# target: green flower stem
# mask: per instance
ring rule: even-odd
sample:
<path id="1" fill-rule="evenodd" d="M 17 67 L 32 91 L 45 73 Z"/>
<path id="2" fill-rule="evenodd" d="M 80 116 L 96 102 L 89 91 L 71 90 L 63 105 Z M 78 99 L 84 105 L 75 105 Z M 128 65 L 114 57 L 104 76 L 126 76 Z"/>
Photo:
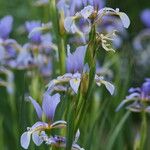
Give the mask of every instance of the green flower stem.
<path id="1" fill-rule="evenodd" d="M 142 118 L 141 129 L 140 133 L 141 131 L 140 137 L 141 135 L 140 144 L 140 150 L 144 150 L 145 145 L 146 141 L 147 133 L 147 123 L 146 112 L 142 112 Z"/>
<path id="2" fill-rule="evenodd" d="M 79 97 L 79 100 L 76 101 L 81 104 L 76 106 L 80 106 L 77 109 L 77 113 L 75 127 L 75 132 L 77 131 L 85 115 L 89 104 L 90 104 L 89 100 L 91 96 L 91 93 L 93 88 L 95 76 L 96 64 L 96 51 L 97 47 L 96 38 L 96 33 L 95 26 L 92 27 L 90 34 L 89 43 L 87 49 L 85 59 L 85 64 L 88 64 L 90 70 L 88 76 L 82 79 L 81 82 Z M 87 79 L 88 77 L 88 81 Z M 84 81 L 85 80 L 87 81 Z M 81 94 L 82 93 L 84 94 Z"/>
<path id="3" fill-rule="evenodd" d="M 67 141 L 66 150 L 71 150 L 73 141 L 74 139 L 75 131 L 74 133 L 75 125 L 74 127 L 75 123 L 75 115 L 76 109 L 75 100 L 76 100 L 74 97 L 73 99 L 69 99 L 72 101 L 68 101 L 68 107 L 67 105 L 68 109 L 67 107 L 68 111 L 68 117 L 67 121 L 68 119 L 67 124 Z M 69 104 L 72 103 L 72 105 Z"/>
<path id="4" fill-rule="evenodd" d="M 66 55 L 65 52 L 65 43 L 64 41 L 65 37 L 63 33 L 61 25 L 62 25 L 61 22 L 59 22 L 60 19 L 59 18 L 56 6 L 56 0 L 49 0 L 50 8 L 50 16 L 53 26 L 53 30 L 55 38 L 55 40 L 57 44 L 58 48 L 59 60 L 60 74 L 64 74 L 65 72 L 65 59 Z"/>

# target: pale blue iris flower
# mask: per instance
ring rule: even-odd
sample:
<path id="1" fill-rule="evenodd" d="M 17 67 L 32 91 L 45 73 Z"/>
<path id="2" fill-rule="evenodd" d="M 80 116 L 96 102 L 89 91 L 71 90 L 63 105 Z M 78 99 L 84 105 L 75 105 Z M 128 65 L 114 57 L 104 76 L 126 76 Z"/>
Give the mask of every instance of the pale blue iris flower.
<path id="1" fill-rule="evenodd" d="M 54 94 L 56 95 L 51 96 L 47 93 L 45 93 L 43 97 L 42 107 L 38 104 L 36 100 L 35 100 L 31 97 L 29 97 L 36 111 L 37 115 L 40 120 L 42 120 L 42 116 L 45 115 L 48 121 L 49 122 L 44 122 L 40 121 L 36 122 L 31 128 L 27 128 L 27 131 L 22 134 L 20 141 L 21 141 L 21 145 L 24 149 L 28 149 L 30 142 L 31 137 L 32 135 L 33 142 L 38 146 L 42 144 L 43 140 L 43 138 L 41 138 L 42 134 L 42 131 L 49 130 L 51 130 L 53 128 L 62 128 L 66 127 L 66 122 L 62 120 L 56 121 L 54 123 L 54 117 L 56 108 L 60 101 L 60 95 L 58 94 Z"/>
<path id="2" fill-rule="evenodd" d="M 143 83 L 141 87 L 134 88 L 130 88 L 129 91 L 130 95 L 129 95 L 124 99 L 126 100 L 123 100 L 117 108 L 116 111 L 120 110 L 126 103 L 132 103 L 128 105 L 127 106 L 126 108 L 134 112 L 141 112 L 143 111 L 150 112 L 150 105 L 149 107 L 148 103 L 150 100 L 150 79 L 148 78 L 147 78 L 144 83 Z"/>

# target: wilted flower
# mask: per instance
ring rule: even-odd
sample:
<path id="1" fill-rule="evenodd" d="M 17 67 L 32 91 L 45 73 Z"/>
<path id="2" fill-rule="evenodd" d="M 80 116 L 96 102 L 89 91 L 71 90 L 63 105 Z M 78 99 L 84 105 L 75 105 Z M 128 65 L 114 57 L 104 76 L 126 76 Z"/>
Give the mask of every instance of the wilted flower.
<path id="1" fill-rule="evenodd" d="M 116 110 L 118 111 L 119 109 L 123 107 L 126 103 L 132 102 L 134 102 L 126 107 L 126 108 L 134 112 L 139 112 L 143 111 L 150 112 L 150 108 L 149 104 L 150 100 L 150 80 L 148 77 L 144 83 L 143 83 L 141 87 L 134 88 L 130 88 L 129 91 L 130 95 L 127 96 L 125 100 L 123 100 Z"/>
<path id="2" fill-rule="evenodd" d="M 26 149 L 27 149 L 30 143 L 31 134 L 34 142 L 37 146 L 41 145 L 43 141 L 44 140 L 40 138 L 42 131 L 54 129 L 52 128 L 61 128 L 66 127 L 66 122 L 61 120 L 59 121 L 54 122 L 54 116 L 56 108 L 60 101 L 60 95 L 58 94 L 54 94 L 56 95 L 51 96 L 47 93 L 45 93 L 43 98 L 42 107 L 41 109 L 41 107 L 33 98 L 29 97 L 36 111 L 37 115 L 39 119 L 42 119 L 42 116 L 45 115 L 47 117 L 48 121 L 48 123 L 39 121 L 40 122 L 36 122 L 31 128 L 27 128 L 27 131 L 22 134 L 21 139 L 21 146 Z"/>
<path id="3" fill-rule="evenodd" d="M 112 32 L 105 35 L 103 34 L 98 34 L 98 41 L 99 39 L 101 43 L 103 48 L 107 51 L 111 51 L 115 52 L 115 51 L 112 45 L 112 41 L 114 40 L 116 35 L 115 32 L 115 31 Z"/>

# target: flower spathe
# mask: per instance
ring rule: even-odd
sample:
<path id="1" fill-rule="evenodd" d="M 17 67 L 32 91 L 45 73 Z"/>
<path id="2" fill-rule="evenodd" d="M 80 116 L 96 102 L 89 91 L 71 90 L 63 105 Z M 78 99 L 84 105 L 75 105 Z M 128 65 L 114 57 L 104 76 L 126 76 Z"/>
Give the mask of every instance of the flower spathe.
<path id="1" fill-rule="evenodd" d="M 60 101 L 60 95 L 58 94 L 54 94 L 56 95 L 51 96 L 47 93 L 45 93 L 43 97 L 42 109 L 41 106 L 31 97 L 29 97 L 29 98 L 35 109 L 39 119 L 43 119 L 42 118 L 43 113 L 47 118 L 48 119 L 48 123 L 39 121 L 34 124 L 31 128 L 27 128 L 27 131 L 22 134 L 21 139 L 21 146 L 25 149 L 27 149 L 29 147 L 31 136 L 32 136 L 33 141 L 37 146 L 41 145 L 43 141 L 40 137 L 42 131 L 54 129 L 52 128 L 62 128 L 66 127 L 66 122 L 62 120 L 57 121 L 53 122 L 53 119 L 55 112 L 57 106 Z"/>

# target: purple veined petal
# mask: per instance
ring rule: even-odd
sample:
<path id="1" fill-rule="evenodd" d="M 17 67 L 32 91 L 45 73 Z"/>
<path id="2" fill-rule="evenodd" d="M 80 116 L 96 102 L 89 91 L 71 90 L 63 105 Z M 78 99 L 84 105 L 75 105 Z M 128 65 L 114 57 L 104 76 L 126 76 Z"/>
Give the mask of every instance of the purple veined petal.
<path id="1" fill-rule="evenodd" d="M 7 16 L 3 17 L 0 21 L 0 37 L 4 39 L 7 39 L 12 29 L 13 20 L 12 16 Z"/>
<path id="2" fill-rule="evenodd" d="M 74 34 L 74 33 L 79 32 L 79 30 L 75 24 L 75 18 L 73 17 L 66 17 L 64 23 L 64 27 L 68 33 L 69 32 L 70 32 Z"/>
<path id="3" fill-rule="evenodd" d="M 63 75 L 63 77 L 68 78 L 72 78 L 73 74 L 72 76 L 72 73 L 67 73 Z"/>
<path id="4" fill-rule="evenodd" d="M 130 20 L 128 16 L 123 12 L 119 12 L 118 14 L 122 22 L 124 27 L 127 28 L 128 28 L 130 24 Z"/>
<path id="5" fill-rule="evenodd" d="M 29 95 L 29 100 L 30 98 L 31 102 L 33 105 L 35 109 L 39 119 L 43 118 L 42 117 L 42 109 L 40 105 L 35 101 L 37 100 L 35 100 L 31 97 Z"/>
<path id="6" fill-rule="evenodd" d="M 47 139 L 46 144 L 51 145 L 62 148 L 65 148 L 66 146 L 66 138 L 64 137 L 59 136 L 55 136 L 53 137 L 49 137 L 51 138 Z"/>
<path id="7" fill-rule="evenodd" d="M 71 30 L 72 26 L 74 23 L 74 18 L 72 17 L 66 17 L 64 22 L 64 26 L 67 32 L 73 32 Z"/>
<path id="8" fill-rule="evenodd" d="M 34 143 L 38 146 L 39 146 L 43 143 L 43 139 L 41 138 L 40 133 L 39 131 L 32 133 L 32 139 Z"/>
<path id="9" fill-rule="evenodd" d="M 72 78 L 79 78 L 80 79 L 81 78 L 81 74 L 77 72 L 73 74 Z"/>
<path id="10" fill-rule="evenodd" d="M 56 144 L 56 142 L 54 138 L 55 137 L 50 137 L 49 139 L 48 136 L 45 140 L 47 145 L 48 144 L 49 145 Z"/>
<path id="11" fill-rule="evenodd" d="M 24 132 L 21 136 L 21 141 L 20 139 L 21 145 L 24 149 L 28 149 L 30 142 L 31 137 L 31 133 L 29 132 Z"/>
<path id="12" fill-rule="evenodd" d="M 115 89 L 114 85 L 109 82 L 105 81 L 102 81 L 102 82 L 105 86 L 107 90 L 108 90 L 111 95 L 113 95 L 115 90 Z"/>
<path id="13" fill-rule="evenodd" d="M 42 107 L 45 114 L 50 121 L 53 121 L 54 113 L 55 115 L 55 110 L 57 106 L 60 101 L 60 95 L 58 93 L 52 96 L 51 96 L 46 92 L 44 95 L 43 100 Z"/>
<path id="14" fill-rule="evenodd" d="M 77 94 L 80 84 L 81 79 L 77 78 L 75 79 L 71 79 L 70 81 L 70 85 L 74 92 Z"/>
<path id="15" fill-rule="evenodd" d="M 94 7 L 89 5 L 90 6 L 87 6 L 83 9 L 80 11 L 81 16 L 85 19 L 87 19 L 89 16 L 90 18 L 90 16 L 94 11 Z"/>
<path id="16" fill-rule="evenodd" d="M 48 124 L 47 123 L 38 121 L 39 122 L 37 122 L 28 130 L 31 131 L 33 133 L 36 129 L 37 131 L 37 127 L 40 131 L 40 127 L 43 128 L 47 128 L 48 126 Z"/>

